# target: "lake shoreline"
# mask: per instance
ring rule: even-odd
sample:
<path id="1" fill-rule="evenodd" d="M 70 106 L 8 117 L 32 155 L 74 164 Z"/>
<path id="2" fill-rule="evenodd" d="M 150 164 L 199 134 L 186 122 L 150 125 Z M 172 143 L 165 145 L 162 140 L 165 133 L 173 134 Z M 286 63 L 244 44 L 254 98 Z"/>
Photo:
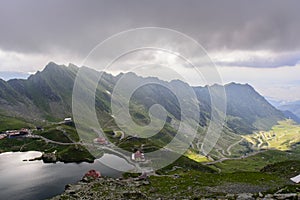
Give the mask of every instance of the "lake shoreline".
<path id="1" fill-rule="evenodd" d="M 71 162 L 70 160 L 58 159 L 56 158 L 55 154 L 51 153 L 46 153 L 36 150 L 31 150 L 27 151 L 10 151 L 0 152 L 0 155 L 7 153 L 11 153 L 24 152 L 24 153 L 29 152 L 40 152 L 41 154 L 42 155 L 34 158 L 22 160 L 25 162 L 29 162 L 41 160 L 45 163 L 66 163 L 64 164 L 70 163 L 74 163 L 78 164 L 83 163 L 94 163 L 96 159 L 88 159 L 90 158 L 84 159 L 72 160 Z"/>
<path id="2" fill-rule="evenodd" d="M 81 162 L 93 163 L 96 158 L 92 155 L 90 153 L 84 146 L 78 144 L 62 145 L 50 143 L 45 142 L 43 139 L 35 138 L 18 138 L 10 139 L 7 138 L 0 140 L 0 153 L 11 152 L 21 152 L 36 151 L 43 152 L 42 160 L 46 163 L 64 162 L 65 163 L 83 163 Z"/>
<path id="3" fill-rule="evenodd" d="M 1 198 L 14 200 L 23 199 L 33 200 L 38 199 L 48 199 L 63 193 L 67 184 L 74 184 L 81 180 L 84 175 L 90 170 L 93 169 L 99 171 L 104 176 L 117 178 L 122 176 L 122 172 L 110 168 L 101 163 L 101 161 L 92 163 L 83 162 L 81 163 L 66 163 L 62 162 L 50 163 L 45 163 L 41 160 L 28 161 L 42 155 L 42 153 L 38 151 L 16 152 L 9 151 L 11 152 L 5 152 L 0 154 L 0 169 L 1 173 L 0 186 L 0 194 Z M 109 155 L 104 155 L 103 157 L 110 159 Z M 17 194 L 22 196 L 15 195 Z"/>

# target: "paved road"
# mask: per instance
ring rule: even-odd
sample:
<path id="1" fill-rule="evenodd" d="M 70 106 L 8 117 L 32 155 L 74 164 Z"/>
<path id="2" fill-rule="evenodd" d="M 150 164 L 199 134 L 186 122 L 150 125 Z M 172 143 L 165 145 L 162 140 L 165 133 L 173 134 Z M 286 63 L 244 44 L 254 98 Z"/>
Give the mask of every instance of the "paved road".
<path id="1" fill-rule="evenodd" d="M 229 158 L 225 157 L 215 161 L 203 163 L 205 165 L 210 165 L 222 162 L 226 160 L 236 160 L 243 159 L 248 157 L 253 156 L 259 153 L 266 151 L 267 150 L 259 150 L 261 151 L 254 152 L 249 154 L 245 156 L 242 156 L 234 158 Z"/>
<path id="2" fill-rule="evenodd" d="M 228 147 L 226 151 L 227 151 L 228 155 L 231 156 L 231 152 L 230 149 L 234 146 L 238 144 L 244 140 L 244 138 L 242 138 L 242 139 L 232 144 Z"/>

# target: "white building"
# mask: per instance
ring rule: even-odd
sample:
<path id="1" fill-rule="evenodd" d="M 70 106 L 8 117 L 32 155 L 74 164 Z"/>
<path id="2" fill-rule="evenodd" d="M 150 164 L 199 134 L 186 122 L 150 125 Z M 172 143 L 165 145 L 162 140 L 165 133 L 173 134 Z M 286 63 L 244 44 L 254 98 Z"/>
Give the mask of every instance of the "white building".
<path id="1" fill-rule="evenodd" d="M 64 121 L 64 123 L 68 123 L 72 122 L 72 118 L 65 118 Z"/>
<path id="2" fill-rule="evenodd" d="M 290 178 L 290 180 L 296 183 L 299 183 L 300 181 L 300 175 L 297 175 L 297 176 Z"/>

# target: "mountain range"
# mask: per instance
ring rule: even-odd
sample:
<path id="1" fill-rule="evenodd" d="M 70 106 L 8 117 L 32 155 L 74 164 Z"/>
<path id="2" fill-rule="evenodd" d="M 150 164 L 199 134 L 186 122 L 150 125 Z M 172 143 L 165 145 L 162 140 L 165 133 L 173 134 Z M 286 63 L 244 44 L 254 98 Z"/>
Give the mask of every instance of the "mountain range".
<path id="1" fill-rule="evenodd" d="M 174 88 L 179 91 L 184 91 L 191 87 L 197 97 L 195 104 L 198 104 L 200 109 L 199 118 L 200 127 L 199 134 L 204 133 L 210 122 L 211 114 L 211 100 L 209 90 L 215 89 L 216 92 L 221 86 L 216 84 L 211 86 L 197 87 L 192 87 L 186 83 L 179 80 L 175 80 L 167 82 L 154 77 L 142 77 L 131 72 L 114 76 L 105 72 L 100 72 L 84 67 L 83 68 L 90 78 L 101 76 L 101 80 L 97 88 L 95 99 L 97 115 L 102 128 L 106 130 L 119 130 L 112 115 L 111 106 L 111 94 L 117 82 L 122 78 L 126 77 L 124 85 L 140 82 L 155 80 L 158 84 L 143 86 L 134 92 L 130 102 L 130 115 L 136 123 L 145 125 L 149 123 L 150 118 L 148 112 L 150 107 L 154 104 L 159 104 L 163 106 L 167 112 L 167 119 L 166 124 L 161 132 L 154 137 L 155 143 L 166 143 L 172 139 L 176 130 L 173 125 L 181 120 L 181 109 L 175 95 L 165 87 Z M 60 65 L 50 62 L 42 71 L 38 72 L 27 79 L 15 79 L 7 81 L 0 80 L 0 123 L 1 117 L 23 120 L 34 125 L 44 122 L 57 122 L 62 120 L 67 117 L 72 117 L 72 94 L 76 75 L 80 68 L 72 64 L 68 66 Z M 279 121 L 286 118 L 286 114 L 277 109 L 273 106 L 252 87 L 247 84 L 230 83 L 224 86 L 227 98 L 227 104 L 226 122 L 222 131 L 221 137 L 215 147 L 216 149 L 215 154 L 226 154 L 223 149 L 229 149 L 233 143 L 238 143 L 241 139 L 240 135 L 250 134 L 256 131 L 264 130 L 268 130 Z M 248 151 L 247 144 L 245 144 L 237 151 Z M 200 149 L 196 142 L 190 145 L 195 149 Z M 189 101 L 189 97 L 185 97 L 185 101 Z M 160 85 L 167 86 L 162 88 Z"/>
<path id="2" fill-rule="evenodd" d="M 16 79 L 5 81 L 0 79 L 0 104 L 1 102 L 0 112 L 3 115 L 22 118 L 28 121 L 56 121 L 72 115 L 72 92 L 76 74 L 79 69 L 77 66 L 71 64 L 68 66 L 60 65 L 50 62 L 42 71 L 30 76 L 28 79 Z M 285 115 L 274 107 L 263 97 L 254 90 L 254 88 L 247 84 L 244 85 L 235 83 L 225 84 L 225 89 L 227 97 L 227 127 L 233 132 L 239 134 L 247 134 L 257 130 L 265 130 L 269 129 L 279 121 L 285 118 Z M 147 114 L 143 113 L 153 104 L 158 103 L 162 104 L 171 115 L 178 119 L 180 118 L 180 109 L 178 104 L 170 92 L 165 91 L 161 88 L 157 86 L 147 86 L 135 93 L 135 102 L 145 108 L 143 112 L 139 114 L 137 110 L 133 111 L 132 115 L 147 120 Z M 116 83 L 124 74 L 120 74 L 116 76 L 103 72 L 102 74 L 101 87 L 98 87 L 96 98 L 97 110 L 110 116 L 110 93 Z M 198 87 L 192 87 L 199 101 L 200 109 L 201 125 L 205 126 L 210 116 L 210 108 L 209 87 L 220 87 L 217 85 L 212 86 Z M 188 85 L 181 81 L 177 80 L 166 83 L 172 86 L 184 90 Z M 130 72 L 130 81 L 142 81 L 151 78 L 144 78 Z M 100 73 L 89 68 L 89 72 L 94 75 L 100 75 Z"/>
<path id="3" fill-rule="evenodd" d="M 30 74 L 28 73 L 21 72 L 5 71 L 0 71 L 0 78 L 4 80 L 8 80 L 16 78 L 21 79 L 26 79 L 28 78 Z"/>
<path id="4" fill-rule="evenodd" d="M 295 101 L 293 102 L 289 102 L 282 104 L 278 106 L 278 109 L 285 111 L 289 111 L 291 112 L 299 118 L 300 118 L 300 101 Z"/>
<path id="5" fill-rule="evenodd" d="M 286 117 L 294 120 L 295 122 L 300 123 L 300 101 L 289 101 L 277 100 L 273 98 L 268 97 L 267 100 L 275 107 L 283 112 Z"/>

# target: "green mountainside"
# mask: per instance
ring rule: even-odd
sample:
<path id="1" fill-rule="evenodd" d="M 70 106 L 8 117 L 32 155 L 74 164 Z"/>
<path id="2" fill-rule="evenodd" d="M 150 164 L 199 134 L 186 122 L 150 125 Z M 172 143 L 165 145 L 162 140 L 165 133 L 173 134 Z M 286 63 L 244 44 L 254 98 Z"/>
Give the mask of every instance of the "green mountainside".
<path id="1" fill-rule="evenodd" d="M 72 90 L 78 67 L 71 64 L 68 67 L 50 62 L 43 71 L 30 76 L 27 80 L 21 80 L 15 79 L 7 81 L 0 80 L 0 94 L 1 110 L 6 111 L 6 114 L 11 116 L 18 115 L 26 119 L 31 119 L 38 115 L 43 120 L 57 120 L 63 117 L 71 115 L 72 95 Z M 284 115 L 272 106 L 250 86 L 233 83 L 225 85 L 227 97 L 227 103 L 228 127 L 240 134 L 252 132 L 253 130 L 268 129 L 277 123 L 277 121 L 283 119 Z M 134 99 L 138 104 L 142 104 L 146 109 L 155 103 L 161 103 L 176 119 L 180 119 L 180 108 L 172 93 L 156 85 L 150 85 L 139 89 L 135 94 Z M 102 107 L 102 111 L 109 112 L 110 98 L 109 94 L 118 80 L 123 75 L 113 76 L 103 72 L 102 78 L 96 98 L 100 107 Z M 194 90 L 198 97 L 201 110 L 202 123 L 209 118 L 210 108 L 210 99 L 207 87 L 195 87 Z M 180 89 L 184 89 L 189 86 L 185 83 L 180 81 L 172 81 L 167 84 Z M 142 78 L 131 72 L 129 81 L 134 82 L 152 78 Z M 90 69 L 90 75 L 100 75 L 100 73 Z M 210 86 L 211 87 L 218 87 L 218 85 Z M 238 127 L 240 125 L 244 127 Z"/>
<path id="2" fill-rule="evenodd" d="M 61 121 L 66 117 L 72 117 L 72 93 L 75 80 L 79 68 L 71 64 L 68 66 L 60 65 L 50 62 L 43 71 L 30 76 L 27 80 L 21 80 L 15 79 L 7 81 L 0 80 L 0 99 L 1 105 L 0 110 L 0 114 L 6 117 L 18 118 L 35 125 L 45 122 L 57 122 Z M 210 121 L 211 107 L 209 89 L 217 89 L 222 86 L 217 85 L 201 87 L 191 87 L 182 81 L 176 80 L 169 82 L 163 81 L 152 77 L 144 78 L 132 73 L 126 73 L 125 84 L 131 84 L 154 80 L 160 84 L 151 84 L 143 86 L 135 91 L 131 97 L 130 106 L 130 113 L 134 121 L 139 124 L 144 125 L 149 123 L 149 115 L 148 110 L 154 104 L 159 104 L 163 106 L 168 113 L 167 122 L 162 130 L 156 135 L 146 140 L 158 148 L 171 141 L 176 133 L 176 129 L 172 124 L 180 122 L 181 116 L 181 109 L 175 95 L 165 87 L 175 88 L 178 91 L 185 91 L 191 88 L 197 96 L 198 102 L 191 101 L 188 96 L 184 96 L 186 102 L 193 106 L 198 103 L 200 110 L 200 123 L 199 136 L 198 140 L 201 141 L 201 134 L 204 133 Z M 227 111 L 226 122 L 220 138 L 212 153 L 212 158 L 218 158 L 226 156 L 237 156 L 244 152 L 250 151 L 249 146 L 240 135 L 250 134 L 254 131 L 268 130 L 279 121 L 285 118 L 282 112 L 277 110 L 270 104 L 250 86 L 233 83 L 224 86 L 227 97 Z M 96 110 L 102 128 L 106 131 L 115 131 L 119 129 L 116 125 L 111 113 L 111 92 L 116 84 L 124 75 L 122 73 L 116 76 L 104 72 L 100 72 L 84 67 L 87 80 L 94 79 L 101 75 L 101 79 L 96 92 Z M 119 143 L 125 149 L 131 146 L 130 138 Z M 190 147 L 197 153 L 199 148 L 196 141 Z M 188 116 L 197 121 L 196 116 Z M 5 126 L 2 124 L 1 130 L 5 130 Z M 236 144 L 236 148 L 232 148 L 232 144 Z M 128 138 L 125 132 L 125 139 Z"/>
<path id="3" fill-rule="evenodd" d="M 188 151 L 172 164 L 149 175 L 146 180 L 136 180 L 137 174 L 125 173 L 121 179 L 102 178 L 67 186 L 65 193 L 53 199 L 77 199 L 82 196 L 88 199 L 107 199 L 108 195 L 117 199 L 122 198 L 135 198 L 156 199 L 160 197 L 167 199 L 179 198 L 196 199 L 200 197 L 218 197 L 228 199 L 243 199 L 245 193 L 252 198 L 271 196 L 275 198 L 296 197 L 300 187 L 291 184 L 289 179 L 293 176 L 299 174 L 299 135 L 300 126 L 290 119 L 285 119 L 285 114 L 276 109 L 249 85 L 233 83 L 224 86 L 227 97 L 227 106 L 226 121 L 219 139 L 213 150 L 205 157 L 200 155 L 199 144 L 210 122 L 211 112 L 211 103 L 210 90 L 217 91 L 222 87 L 218 85 L 199 87 L 191 87 L 187 84 L 178 80 L 167 82 L 152 77 L 144 78 L 132 73 L 126 73 L 125 86 L 136 83 L 150 82 L 154 80 L 161 84 L 151 84 L 145 85 L 135 91 L 131 96 L 129 110 L 131 116 L 136 123 L 143 126 L 150 122 L 149 109 L 153 104 L 161 104 L 167 112 L 167 119 L 163 129 L 155 135 L 149 138 L 142 138 L 134 137 L 121 130 L 116 124 L 111 109 L 111 94 L 116 84 L 125 74 L 114 76 L 104 72 L 100 72 L 84 67 L 87 83 L 101 75 L 102 79 L 97 88 L 95 98 L 95 106 L 99 121 L 109 141 L 121 148 L 130 151 L 143 146 L 143 152 L 151 152 L 163 147 L 174 138 L 177 130 L 175 125 L 182 119 L 180 106 L 177 97 L 166 87 L 173 88 L 177 91 L 184 91 L 191 88 L 196 93 L 196 101 L 191 101 L 190 96 L 184 96 L 185 102 L 191 103 L 191 107 L 199 104 L 200 110 L 199 116 L 190 115 L 190 119 L 199 120 L 194 117 L 200 117 L 199 124 L 198 137 L 191 143 Z M 12 80 L 6 81 L 0 80 L 0 132 L 11 129 L 30 128 L 37 126 L 42 126 L 43 130 L 32 129 L 32 138 L 0 139 L 0 152 L 15 151 L 26 151 L 35 150 L 44 152 L 42 157 L 35 159 L 41 159 L 45 162 L 93 162 L 95 156 L 91 155 L 83 144 L 82 138 L 79 138 L 74 123 L 69 124 L 59 123 L 66 117 L 72 117 L 72 95 L 74 82 L 79 68 L 71 64 L 68 66 L 60 65 L 50 62 L 43 71 L 30 76 L 27 80 Z"/>

